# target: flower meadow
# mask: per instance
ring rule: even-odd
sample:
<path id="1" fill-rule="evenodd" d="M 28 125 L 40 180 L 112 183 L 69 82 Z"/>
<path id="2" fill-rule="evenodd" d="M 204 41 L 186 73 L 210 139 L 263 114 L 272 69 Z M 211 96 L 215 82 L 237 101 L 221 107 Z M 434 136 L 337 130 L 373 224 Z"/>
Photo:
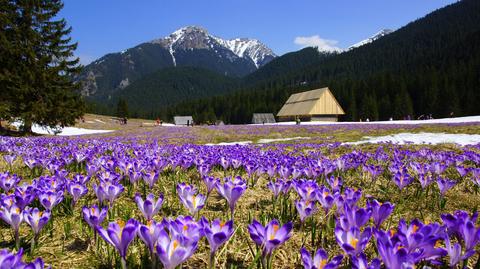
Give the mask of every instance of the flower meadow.
<path id="1" fill-rule="evenodd" d="M 346 146 L 339 143 L 214 146 L 163 143 L 154 138 L 130 136 L 114 137 L 105 136 L 100 138 L 66 138 L 50 137 L 16 138 L 0 137 L 0 234 L 2 241 L 0 248 L 0 268 L 310 268 L 445 268 L 480 268 L 479 251 L 480 232 L 477 209 L 480 204 L 480 146 L 401 146 L 389 144 L 358 146 Z"/>

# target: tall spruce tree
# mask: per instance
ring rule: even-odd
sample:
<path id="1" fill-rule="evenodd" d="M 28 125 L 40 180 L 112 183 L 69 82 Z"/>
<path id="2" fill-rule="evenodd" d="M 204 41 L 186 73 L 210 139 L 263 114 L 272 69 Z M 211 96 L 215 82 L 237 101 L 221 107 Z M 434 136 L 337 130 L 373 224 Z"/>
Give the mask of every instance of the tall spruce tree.
<path id="1" fill-rule="evenodd" d="M 2 46 L 0 80 L 1 96 L 4 101 L 4 116 L 8 121 L 18 117 L 24 124 L 23 128 L 24 132 L 31 132 L 31 127 L 33 123 L 51 127 L 64 126 L 74 124 L 76 119 L 84 113 L 84 103 L 77 90 L 77 86 L 73 83 L 71 78 L 80 71 L 79 59 L 72 55 L 78 44 L 72 43 L 69 35 L 71 30 L 64 19 L 57 19 L 57 15 L 64 5 L 60 0 L 1 0 L 0 42 Z"/>
<path id="2" fill-rule="evenodd" d="M 117 116 L 121 118 L 125 118 L 129 117 L 129 113 L 128 106 L 127 102 L 122 98 L 118 100 L 117 107 Z"/>

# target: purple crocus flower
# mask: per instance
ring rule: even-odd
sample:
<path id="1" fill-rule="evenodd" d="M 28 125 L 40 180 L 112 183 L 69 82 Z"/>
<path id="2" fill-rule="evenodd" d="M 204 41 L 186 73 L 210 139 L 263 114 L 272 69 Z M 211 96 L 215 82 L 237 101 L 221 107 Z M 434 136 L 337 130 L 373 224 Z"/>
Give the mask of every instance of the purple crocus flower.
<path id="1" fill-rule="evenodd" d="M 447 179 L 440 177 L 438 177 L 437 182 L 437 184 L 439 188 L 440 192 L 442 195 L 442 196 L 450 189 L 456 185 L 456 181 Z"/>
<path id="2" fill-rule="evenodd" d="M 291 232 L 294 225 L 290 222 L 289 222 L 280 227 L 279 221 L 275 219 L 271 221 L 265 226 L 264 226 L 256 220 L 254 219 L 252 223 L 248 227 L 251 239 L 259 246 L 262 248 L 264 258 L 270 255 L 274 249 L 281 245 L 291 237 Z"/>
<path id="3" fill-rule="evenodd" d="M 333 176 L 327 177 L 327 182 L 335 193 L 335 191 L 340 191 L 341 186 L 342 188 L 343 182 L 341 177 L 336 177 L 332 175 Z"/>
<path id="4" fill-rule="evenodd" d="M 379 228 L 382 223 L 388 218 L 393 211 L 395 206 L 388 202 L 382 203 L 381 203 L 374 199 L 367 201 L 367 205 L 369 209 L 372 213 L 372 217 L 376 228 Z"/>
<path id="5" fill-rule="evenodd" d="M 359 255 L 355 256 L 351 256 L 352 268 L 355 269 L 380 269 L 381 267 L 381 261 L 375 257 L 369 264 L 366 256 L 364 253 L 360 253 Z"/>
<path id="6" fill-rule="evenodd" d="M 389 235 L 385 232 L 380 230 L 375 232 L 375 236 L 377 240 L 377 248 L 379 253 L 386 268 L 397 269 L 404 269 L 408 268 L 413 269 L 414 267 L 414 262 L 413 258 L 403 246 L 399 243 L 393 243 Z"/>
<path id="7" fill-rule="evenodd" d="M 175 219 L 164 220 L 165 226 L 167 227 L 171 234 L 178 234 L 187 238 L 190 240 L 198 241 L 203 235 L 203 226 L 192 217 L 190 216 L 184 216 L 180 215 Z"/>
<path id="8" fill-rule="evenodd" d="M 160 233 L 156 246 L 156 252 L 165 269 L 173 269 L 184 262 L 193 255 L 197 248 L 198 240 L 192 240 L 184 236 L 175 233 L 170 235 L 163 229 Z"/>
<path id="9" fill-rule="evenodd" d="M 89 224 L 89 226 L 95 229 L 96 229 L 96 227 L 100 226 L 107 214 L 107 207 L 100 209 L 97 205 L 93 205 L 91 208 L 84 206 L 82 209 L 83 216 L 85 221 Z"/>
<path id="10" fill-rule="evenodd" d="M 342 228 L 343 230 L 348 231 L 350 228 L 355 227 L 359 228 L 363 226 L 367 223 L 370 218 L 371 214 L 372 214 L 371 211 L 364 208 L 360 208 L 355 205 L 353 206 L 349 206 L 348 204 L 344 204 L 344 207 L 343 214 L 340 214 L 339 220 L 338 222 Z"/>
<path id="11" fill-rule="evenodd" d="M 317 193 L 317 199 L 327 214 L 332 207 L 335 201 L 335 199 L 333 195 L 331 195 L 330 190 L 324 186 L 320 187 Z"/>
<path id="12" fill-rule="evenodd" d="M 75 205 L 79 199 L 88 193 L 88 188 L 84 185 L 80 183 L 71 181 L 67 185 L 67 191 L 69 192 L 73 199 L 73 205 Z"/>
<path id="13" fill-rule="evenodd" d="M 33 231 L 35 236 L 37 236 L 43 227 L 47 224 L 50 219 L 51 213 L 47 210 L 42 212 L 37 208 L 27 208 L 23 213 L 23 217 L 25 221 L 26 222 L 30 225 Z"/>
<path id="14" fill-rule="evenodd" d="M 147 220 L 152 220 L 153 216 L 157 214 L 161 208 L 163 203 L 163 196 L 162 192 L 156 200 L 153 193 L 148 194 L 145 200 L 143 200 L 141 196 L 138 192 L 135 196 L 135 203 L 136 201 L 138 207 L 144 216 Z"/>
<path id="15" fill-rule="evenodd" d="M 148 183 L 149 187 L 152 188 L 159 178 L 159 173 L 153 170 L 152 171 L 146 172 L 143 173 L 143 178 L 146 183 Z"/>
<path id="16" fill-rule="evenodd" d="M 146 225 L 141 224 L 138 230 L 138 234 L 140 238 L 147 246 L 152 256 L 154 254 L 155 250 L 155 245 L 160 235 L 161 231 L 163 231 L 164 227 L 162 223 L 158 222 L 158 223 L 152 220 L 149 220 Z"/>
<path id="17" fill-rule="evenodd" d="M 365 228 L 363 232 L 360 232 L 359 228 L 355 227 L 351 227 L 351 228 L 347 230 L 341 229 L 343 228 L 337 226 L 334 231 L 336 239 L 338 243 L 345 252 L 350 255 L 355 255 L 361 253 L 363 251 L 370 239 L 372 234 L 372 229 L 369 227 Z"/>
<path id="18" fill-rule="evenodd" d="M 50 191 L 42 191 L 38 194 L 38 198 L 40 202 L 44 208 L 51 211 L 51 210 L 63 200 L 63 191 L 58 191 L 58 192 L 48 190 Z"/>
<path id="19" fill-rule="evenodd" d="M 298 213 L 300 217 L 301 222 L 303 223 L 307 217 L 309 217 L 316 213 L 319 210 L 317 209 L 315 201 L 309 201 L 299 200 L 295 200 L 295 205 Z"/>
<path id="20" fill-rule="evenodd" d="M 7 154 L 3 156 L 3 158 L 5 161 L 6 162 L 11 166 L 15 160 L 16 159 L 16 155 L 11 154 Z"/>
<path id="21" fill-rule="evenodd" d="M 0 268 L 4 269 L 17 268 L 21 266 L 22 264 L 21 260 L 22 260 L 23 253 L 23 249 L 19 249 L 17 253 L 13 253 L 11 252 L 7 249 L 1 249 L 0 252 Z"/>
<path id="22" fill-rule="evenodd" d="M 27 206 L 35 199 L 34 190 L 33 186 L 25 184 L 16 187 L 14 193 L 16 204 L 22 210 Z"/>
<path id="23" fill-rule="evenodd" d="M 452 246 L 452 244 L 449 237 L 447 235 L 444 240 L 445 240 L 446 252 L 447 250 L 449 261 L 449 265 L 451 268 L 455 268 L 460 262 L 470 257 L 475 254 L 475 250 L 471 250 L 467 251 L 462 255 L 462 248 L 460 244 L 455 242 Z"/>
<path id="24" fill-rule="evenodd" d="M 209 243 L 210 247 L 210 252 L 212 256 L 219 247 L 227 241 L 232 235 L 234 230 L 233 227 L 233 222 L 232 220 L 225 222 L 220 221 L 219 219 L 215 219 L 210 225 L 208 220 L 204 216 L 201 220 L 201 224 L 203 227 L 203 231 Z"/>
<path id="25" fill-rule="evenodd" d="M 14 231 L 15 234 L 16 248 L 19 249 L 19 243 L 20 245 L 19 236 L 19 229 L 20 225 L 24 220 L 22 211 L 15 204 L 8 208 L 3 208 L 0 212 L 0 218 L 2 219 L 11 226 Z"/>
<path id="26" fill-rule="evenodd" d="M 273 192 L 273 196 L 276 198 L 281 194 L 287 194 L 291 186 L 291 181 L 285 181 L 281 179 L 277 179 L 276 181 L 270 181 L 267 183 L 267 187 Z"/>
<path id="27" fill-rule="evenodd" d="M 110 206 L 112 206 L 115 199 L 124 191 L 124 187 L 120 184 L 118 183 L 114 183 L 107 181 L 100 181 L 100 183 L 98 186 L 94 184 L 93 187 L 98 199 L 100 199 L 99 200 L 101 204 L 104 200 L 108 200 L 110 204 Z"/>
<path id="28" fill-rule="evenodd" d="M 201 194 L 197 194 L 197 189 L 183 183 L 177 186 L 177 192 L 179 196 L 180 200 L 183 204 L 189 211 L 192 215 L 196 214 L 198 211 L 204 207 L 206 198 L 205 196 Z"/>
<path id="29" fill-rule="evenodd" d="M 394 182 L 398 187 L 401 190 L 407 186 L 413 181 L 413 177 L 411 177 L 407 172 L 405 168 L 404 170 L 396 172 L 393 178 Z"/>
<path id="30" fill-rule="evenodd" d="M 207 189 L 207 197 L 215 187 L 217 183 L 218 181 L 219 183 L 219 179 L 215 178 L 216 177 L 207 176 L 203 176 L 202 179 L 205 184 L 205 185 Z"/>
<path id="31" fill-rule="evenodd" d="M 127 250 L 129 245 L 133 240 L 136 236 L 139 224 L 137 220 L 133 219 L 129 219 L 126 223 L 120 220 L 116 222 L 110 222 L 107 229 L 100 226 L 97 227 L 98 232 L 104 240 L 115 247 L 118 251 L 122 260 L 122 267 L 126 268 L 126 260 Z"/>
<path id="32" fill-rule="evenodd" d="M 311 255 L 309 251 L 308 251 L 304 248 L 302 248 L 300 252 L 301 254 L 302 261 L 305 269 L 333 269 L 338 268 L 343 259 L 343 255 L 338 255 L 333 258 L 329 261 L 327 253 L 322 249 L 318 249 L 315 253 L 313 260 Z"/>
<path id="33" fill-rule="evenodd" d="M 236 203 L 246 190 L 247 187 L 245 181 L 244 181 L 239 177 L 235 177 L 235 179 L 231 180 L 227 178 L 223 184 L 219 182 L 216 184 L 216 188 L 219 193 L 226 199 L 229 205 L 231 214 L 231 219 L 233 219 L 234 215 L 234 211 Z"/>
<path id="34" fill-rule="evenodd" d="M 294 187 L 301 199 L 307 201 L 312 201 L 316 200 L 317 192 L 319 189 L 319 187 L 315 180 L 305 180 L 301 179 L 301 180 L 294 181 Z"/>
<path id="35" fill-rule="evenodd" d="M 6 173 L 0 173 L 0 187 L 6 192 L 8 192 L 18 184 L 21 180 L 22 179 L 15 174 L 11 174 L 8 172 L 4 172 Z"/>

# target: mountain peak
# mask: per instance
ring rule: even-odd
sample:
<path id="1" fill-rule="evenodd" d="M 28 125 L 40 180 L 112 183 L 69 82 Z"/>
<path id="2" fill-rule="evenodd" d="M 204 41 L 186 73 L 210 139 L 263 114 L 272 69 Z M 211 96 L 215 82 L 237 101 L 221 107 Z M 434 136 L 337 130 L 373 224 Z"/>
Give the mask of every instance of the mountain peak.
<path id="1" fill-rule="evenodd" d="M 353 45 L 348 48 L 348 50 L 360 47 L 367 44 L 372 43 L 372 42 L 381 38 L 384 36 L 389 34 L 393 32 L 393 30 L 389 29 L 383 29 L 381 30 L 372 36 Z"/>
<path id="2" fill-rule="evenodd" d="M 253 62 L 256 68 L 258 68 L 264 65 L 276 57 L 275 53 L 269 48 L 257 39 L 243 38 L 224 39 L 210 34 L 205 28 L 198 26 L 187 26 L 179 29 L 167 36 L 163 38 L 152 40 L 151 43 L 160 44 L 170 51 L 172 58 L 175 64 L 175 54 L 177 50 L 184 50 L 201 49 L 212 50 L 218 53 L 221 51 L 229 51 L 231 55 L 225 55 L 226 58 L 233 60 L 236 58 L 242 58 Z"/>

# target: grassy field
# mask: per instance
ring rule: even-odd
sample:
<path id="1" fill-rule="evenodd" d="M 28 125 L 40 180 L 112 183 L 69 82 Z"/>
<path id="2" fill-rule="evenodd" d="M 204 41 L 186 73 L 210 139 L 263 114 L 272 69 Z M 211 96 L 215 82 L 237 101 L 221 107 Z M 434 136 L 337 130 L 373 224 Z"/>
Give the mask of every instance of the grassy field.
<path id="1" fill-rule="evenodd" d="M 208 175 L 224 182 L 226 177 L 240 176 L 248 187 L 235 206 L 234 235 L 216 252 L 216 267 L 221 268 L 260 268 L 259 248 L 250 238 L 248 226 L 255 219 L 265 223 L 276 218 L 282 223 L 293 222 L 292 236 L 273 253 L 272 268 L 302 268 L 300 252 L 302 246 L 311 252 L 322 247 L 331 256 L 341 254 L 345 256 L 340 266 L 346 268 L 352 267 L 352 259 L 338 243 L 333 231 L 342 215 L 342 205 L 336 202 L 332 209 L 326 211 L 318 202 L 314 201 L 318 210 L 302 223 L 294 203 L 303 199 L 297 188 L 293 188 L 286 194 L 275 198 L 267 183 L 281 180 L 297 182 L 302 178 L 315 181 L 318 186 L 324 185 L 333 193 L 330 177 L 338 178 L 343 184 L 336 195 L 335 201 L 346 195 L 347 189 L 361 190 L 362 194 L 355 207 L 367 209 L 367 202 L 373 198 L 384 203 L 388 201 L 395 205 L 393 212 L 378 229 L 387 231 L 398 230 L 399 221 L 417 219 L 424 223 L 442 223 L 441 214 L 464 210 L 468 212 L 477 212 L 480 202 L 474 173 L 461 176 L 456 168 L 462 166 L 472 169 L 479 169 L 480 148 L 472 146 L 439 145 L 431 146 L 409 145 L 403 146 L 379 145 L 340 146 L 332 142 L 356 141 L 365 136 L 383 135 L 401 132 L 438 132 L 480 134 L 480 124 L 413 126 L 252 126 L 140 127 L 144 120 L 130 120 L 126 126 L 108 121 L 107 117 L 87 115 L 84 123 L 79 123 L 78 127 L 96 129 L 116 129 L 114 133 L 73 138 L 42 137 L 28 138 L 0 138 L 0 156 L 16 156 L 12 164 L 1 158 L 0 171 L 21 176 L 21 182 L 34 186 L 37 197 L 29 206 L 44 210 L 37 195 L 46 188 L 63 191 L 63 199 L 52 211 L 52 218 L 42 230 L 33 249 L 29 246 L 33 237 L 30 227 L 24 222 L 20 227 L 20 241 L 27 260 L 39 257 L 54 268 L 105 268 L 120 267 L 120 258 L 115 249 L 100 237 L 94 235 L 92 228 L 83 220 L 82 207 L 100 203 L 92 184 L 103 184 L 103 173 L 111 173 L 119 176 L 115 183 L 125 187 L 108 211 L 103 227 L 113 221 L 134 218 L 145 225 L 145 219 L 134 200 L 134 193 L 164 195 L 163 207 L 153 219 L 160 222 L 165 218 L 176 218 L 181 215 L 191 215 L 179 199 L 176 186 L 183 182 L 196 187 L 201 194 L 207 195 L 207 189 L 199 171 L 200 161 L 208 165 Z M 226 201 L 217 190 L 213 190 L 202 209 L 193 216 L 198 221 L 202 216 L 210 220 L 217 219 L 228 220 L 230 215 Z M 85 185 L 89 191 L 73 206 L 67 188 L 54 185 L 70 184 L 76 175 L 88 176 L 87 164 L 99 166 Z M 127 264 L 130 268 L 151 267 L 151 260 L 144 243 L 137 236 L 128 249 Z M 310 139 L 260 145 L 236 146 L 204 146 L 201 144 L 249 140 L 254 142 L 266 138 L 287 138 L 296 136 Z M 187 268 L 206 268 L 209 262 L 207 239 L 201 239 L 193 256 L 182 264 Z M 433 180 L 425 189 L 420 185 L 420 174 L 411 167 L 416 163 L 428 165 L 441 164 L 447 167 L 441 172 L 428 171 Z M 12 228 L 3 221 L 0 230 L 2 248 L 15 249 L 15 240 Z M 405 169 L 404 173 L 413 179 L 401 190 L 394 181 L 396 174 L 391 169 L 397 165 Z M 132 183 L 131 171 L 122 171 L 121 162 L 139 164 L 143 169 L 139 180 Z M 380 257 L 373 237 L 363 251 L 369 259 Z M 454 186 L 442 195 L 436 182 L 441 177 L 455 182 Z M 158 172 L 158 180 L 151 189 L 145 181 L 146 172 Z M 281 175 L 280 168 L 302 170 L 302 176 Z M 221 156 L 229 162 L 240 161 L 240 166 L 224 168 L 221 164 Z M 305 169 L 321 170 L 332 165 L 333 171 L 310 175 Z M 376 176 L 364 169 L 373 165 L 382 171 Z M 31 170 L 24 162 L 32 159 L 39 163 Z M 336 160 L 342 160 L 351 167 L 342 169 Z M 467 261 L 473 267 L 479 256 L 475 255 Z M 85 155 L 85 160 L 75 161 L 76 154 Z M 437 259 L 448 264 L 448 254 Z M 438 248 L 446 248 L 445 243 L 439 238 Z M 431 265 L 427 260 L 421 260 L 416 265 Z M 155 160 L 165 162 L 162 166 L 151 164 Z M 247 167 L 250 163 L 256 169 L 250 173 Z M 13 191 L 4 191 L 3 199 Z M 47 186 L 42 186 L 41 181 L 48 182 Z M 371 219 L 366 225 L 373 226 Z M 267 171 L 271 166 L 274 172 Z"/>

